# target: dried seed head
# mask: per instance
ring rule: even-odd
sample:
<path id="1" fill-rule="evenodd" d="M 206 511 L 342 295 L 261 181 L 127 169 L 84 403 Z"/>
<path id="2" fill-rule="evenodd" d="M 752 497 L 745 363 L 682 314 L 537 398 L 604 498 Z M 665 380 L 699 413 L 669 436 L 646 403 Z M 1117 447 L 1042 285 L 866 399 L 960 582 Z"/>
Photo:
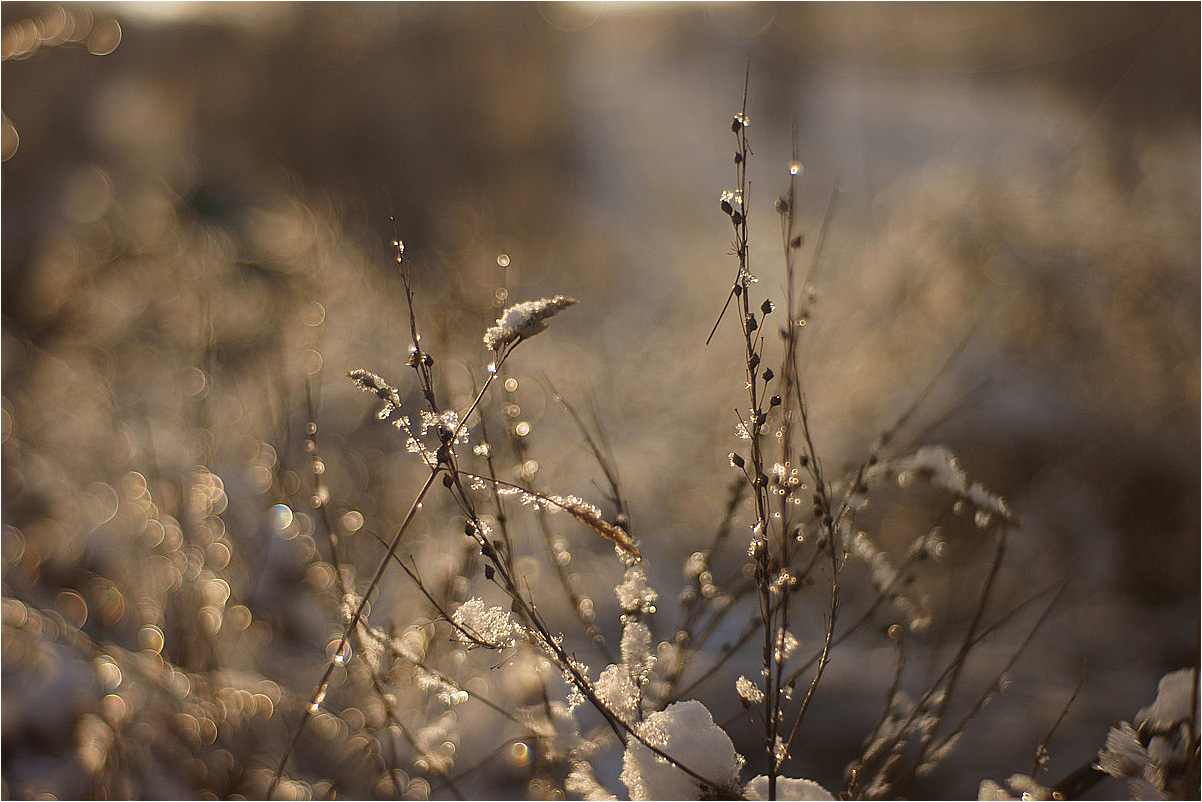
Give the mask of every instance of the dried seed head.
<path id="1" fill-rule="evenodd" d="M 497 351 L 509 344 L 532 337 L 547 328 L 546 320 L 561 310 L 577 303 L 574 299 L 557 294 L 554 298 L 523 302 L 507 308 L 495 326 L 489 328 L 484 336 L 483 341 L 490 350 Z"/>

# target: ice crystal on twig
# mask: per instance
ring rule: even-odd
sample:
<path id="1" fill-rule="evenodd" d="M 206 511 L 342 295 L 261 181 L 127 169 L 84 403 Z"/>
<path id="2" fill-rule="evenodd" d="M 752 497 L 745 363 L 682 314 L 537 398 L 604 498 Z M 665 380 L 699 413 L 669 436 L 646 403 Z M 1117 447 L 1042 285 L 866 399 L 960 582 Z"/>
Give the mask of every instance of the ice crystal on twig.
<path id="1" fill-rule="evenodd" d="M 561 310 L 577 303 L 575 299 L 559 295 L 553 298 L 519 303 L 506 309 L 496 325 L 488 329 L 482 340 L 490 350 L 497 351 L 509 344 L 534 336 L 547 328 L 546 320 Z"/>
<path id="2" fill-rule="evenodd" d="M 645 569 L 637 564 L 627 569 L 622 583 L 615 587 L 615 594 L 624 612 L 640 612 L 655 613 L 654 603 L 658 600 L 658 594 L 648 583 L 648 579 Z"/>
<path id="3" fill-rule="evenodd" d="M 745 704 L 749 705 L 758 704 L 764 700 L 764 693 L 756 684 L 745 676 L 741 676 L 736 680 L 735 687 L 739 695 Z"/>
<path id="4" fill-rule="evenodd" d="M 615 715 L 626 721 L 633 721 L 637 714 L 640 695 L 638 687 L 626 666 L 618 665 L 609 665 L 602 672 L 595 684 L 595 690 L 598 696 Z"/>
<path id="5" fill-rule="evenodd" d="M 514 645 L 517 639 L 525 636 L 526 632 L 513 618 L 511 614 L 498 607 L 487 607 L 481 598 L 475 597 L 463 603 L 452 616 L 454 622 L 469 632 L 479 636 L 481 641 L 493 647 L 508 647 Z"/>
<path id="6" fill-rule="evenodd" d="M 385 403 L 376 415 L 381 420 L 386 420 L 401 408 L 401 399 L 398 391 L 389 385 L 382 377 L 369 371 L 361 369 L 355 369 L 348 372 L 348 377 L 363 391 L 373 393 Z"/>

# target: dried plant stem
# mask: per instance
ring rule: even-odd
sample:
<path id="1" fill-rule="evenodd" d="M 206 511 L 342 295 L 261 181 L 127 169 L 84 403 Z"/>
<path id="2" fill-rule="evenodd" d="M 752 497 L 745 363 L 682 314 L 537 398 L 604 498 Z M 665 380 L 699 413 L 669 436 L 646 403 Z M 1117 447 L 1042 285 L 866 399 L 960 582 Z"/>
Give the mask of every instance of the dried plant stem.
<path id="1" fill-rule="evenodd" d="M 381 561 L 368 587 L 345 628 L 334 653 L 336 657 L 343 654 L 350 635 L 361 619 L 371 595 L 379 583 L 388 565 L 428 491 L 433 485 L 439 471 L 432 470 L 412 503 L 400 527 L 390 543 L 387 552 Z M 279 783 L 288 759 L 307 723 L 323 699 L 333 672 L 340 663 L 331 658 L 314 692 L 281 758 L 264 797 L 270 799 Z"/>

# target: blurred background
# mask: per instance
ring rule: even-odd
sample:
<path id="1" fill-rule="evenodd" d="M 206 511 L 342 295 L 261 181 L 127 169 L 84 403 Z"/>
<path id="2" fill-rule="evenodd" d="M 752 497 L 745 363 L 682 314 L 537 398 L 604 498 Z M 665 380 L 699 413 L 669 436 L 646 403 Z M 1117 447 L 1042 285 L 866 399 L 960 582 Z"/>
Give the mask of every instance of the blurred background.
<path id="1" fill-rule="evenodd" d="M 869 443 L 941 375 L 902 440 L 950 445 L 971 477 L 1006 496 L 1024 526 L 1013 538 L 996 612 L 1067 578 L 1065 597 L 951 760 L 913 794 L 974 797 L 980 780 L 1023 771 L 1083 674 L 1082 689 L 1050 744 L 1052 780 L 1093 757 L 1108 727 L 1150 702 L 1161 674 L 1199 661 L 1199 9 L 1196 4 L 4 3 L 2 49 L 3 792 L 6 797 L 259 797 L 339 625 L 305 443 L 308 397 L 316 408 L 328 506 L 361 576 L 403 516 L 423 470 L 344 374 L 361 366 L 385 376 L 419 404 L 405 363 L 409 327 L 391 244 L 396 227 L 417 282 L 419 324 L 448 399 L 461 410 L 485 374 L 481 334 L 507 303 L 564 293 L 580 300 L 508 364 L 515 382 L 486 399 L 504 468 L 548 491 L 599 498 L 599 472 L 553 393 L 560 392 L 606 434 L 661 601 L 662 635 L 671 635 L 684 559 L 710 541 L 724 508 L 737 405 L 745 404 L 739 338 L 731 318 L 705 346 L 737 267 L 718 195 L 734 183 L 732 120 L 749 80 L 751 267 L 765 296 L 780 300 L 784 282 L 775 198 L 786 188 L 795 141 L 807 265 L 832 196 L 837 197 L 801 349 L 817 447 L 840 469 L 863 458 Z M 839 654 L 798 743 L 797 773 L 835 788 L 878 714 L 894 667 L 887 616 Z M 398 786 L 361 770 L 354 737 L 371 716 L 345 697 L 292 763 L 296 794 L 448 796 L 438 780 L 411 766 Z M 927 579 L 949 627 L 976 596 L 990 550 L 933 495 L 873 518 L 875 539 L 895 554 L 937 522 L 957 546 L 947 572 Z M 481 576 L 457 575 L 462 526 L 422 517 L 411 550 L 460 597 L 489 593 Z M 607 547 L 558 522 L 609 640 L 619 633 L 610 589 L 621 573 Z M 528 762 L 507 753 L 465 776 L 469 797 L 540 796 Z M 430 613 L 408 588 L 385 587 L 374 623 L 420 633 Z M 497 735 L 461 711 L 457 769 L 484 761 Z M 964 684 L 984 691 L 1025 632 L 1018 629 L 983 651 Z M 719 720 L 738 710 L 735 675 L 697 689 Z M 527 571 L 535 588 L 555 585 L 532 526 Z M 824 597 L 817 595 L 801 639 L 820 643 Z M 479 687 L 517 697 L 483 657 Z M 757 751 L 754 727 L 743 721 L 730 730 L 743 755 Z M 597 774 L 620 795 L 614 757 Z"/>

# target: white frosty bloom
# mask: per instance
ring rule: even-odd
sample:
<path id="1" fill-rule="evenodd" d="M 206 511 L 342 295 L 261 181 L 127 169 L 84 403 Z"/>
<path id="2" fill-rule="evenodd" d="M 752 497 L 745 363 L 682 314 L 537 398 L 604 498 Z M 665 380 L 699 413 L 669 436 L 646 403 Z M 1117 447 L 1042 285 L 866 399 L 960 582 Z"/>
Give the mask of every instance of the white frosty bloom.
<path id="1" fill-rule="evenodd" d="M 1145 725 L 1149 725 L 1154 729 L 1160 731 L 1170 730 L 1181 722 L 1191 720 L 1191 707 L 1193 703 L 1196 680 L 1194 669 L 1186 668 L 1164 675 L 1158 683 L 1157 696 L 1152 704 L 1141 709 L 1135 716 L 1134 723 L 1142 729 Z"/>
<path id="2" fill-rule="evenodd" d="M 745 676 L 740 676 L 736 681 L 735 685 L 738 693 L 742 700 L 748 704 L 758 704 L 764 700 L 764 693 L 756 684 Z"/>
<path id="3" fill-rule="evenodd" d="M 565 789 L 573 798 L 577 798 L 591 802 L 608 802 L 612 800 L 617 800 L 615 796 L 607 792 L 597 779 L 590 764 L 584 761 L 577 761 L 572 764 L 571 769 L 565 780 Z"/>
<path id="4" fill-rule="evenodd" d="M 547 328 L 546 319 L 563 309 L 576 303 L 575 299 L 559 295 L 553 298 L 519 303 L 506 309 L 495 325 L 487 330 L 483 338 L 485 345 L 491 350 L 496 351 L 513 342 L 531 337 Z"/>
<path id="5" fill-rule="evenodd" d="M 637 726 L 639 735 L 693 771 L 729 789 L 735 788 L 743 762 L 726 733 L 715 724 L 709 710 L 700 701 L 690 700 L 672 704 L 664 710 L 651 714 Z M 625 785 L 632 800 L 672 799 L 677 800 L 698 800 L 702 790 L 697 780 L 653 752 L 637 740 L 631 737 L 625 751 L 620 779 Z"/>
<path id="6" fill-rule="evenodd" d="M 620 649 L 623 665 L 633 679 L 641 683 L 645 681 L 654 666 L 655 656 L 652 651 L 651 644 L 652 639 L 649 626 L 631 617 L 625 623 L 620 644 Z"/>
<path id="7" fill-rule="evenodd" d="M 811 780 L 782 777 L 777 777 L 776 784 L 776 799 L 783 800 L 835 800 L 834 796 L 819 784 Z M 768 792 L 769 778 L 764 775 L 759 775 L 746 784 L 743 789 L 743 796 L 749 800 L 765 800 L 769 798 Z"/>
<path id="8" fill-rule="evenodd" d="M 637 712 L 640 696 L 639 690 L 626 667 L 621 665 L 609 665 L 601 673 L 594 686 L 595 693 L 616 716 L 625 721 L 633 721 Z"/>
<path id="9" fill-rule="evenodd" d="M 499 607 L 486 607 L 482 599 L 475 597 L 463 603 L 452 615 L 453 621 L 491 646 L 500 647 L 512 646 L 518 638 L 525 635 L 525 629 L 515 621 L 510 613 Z"/>
<path id="10" fill-rule="evenodd" d="M 658 598 L 657 592 L 649 585 L 646 571 L 639 563 L 627 569 L 622 583 L 615 587 L 614 591 L 621 607 L 624 612 L 634 612 L 642 610 L 650 613 L 654 612 L 654 605 Z"/>

